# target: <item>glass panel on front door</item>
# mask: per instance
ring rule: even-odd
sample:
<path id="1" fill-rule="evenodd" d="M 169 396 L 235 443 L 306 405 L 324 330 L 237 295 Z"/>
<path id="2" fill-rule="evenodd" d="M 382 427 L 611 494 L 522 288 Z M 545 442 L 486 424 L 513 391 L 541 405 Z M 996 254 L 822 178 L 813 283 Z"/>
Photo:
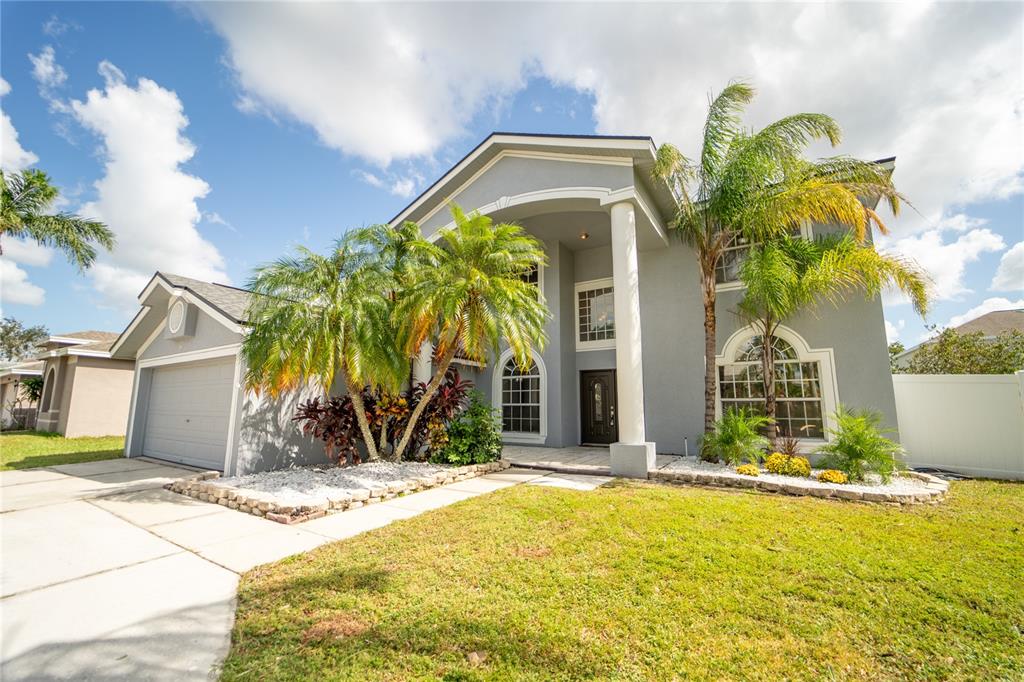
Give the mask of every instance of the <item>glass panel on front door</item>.
<path id="1" fill-rule="evenodd" d="M 616 399 L 614 370 L 597 370 L 581 372 L 581 442 L 587 444 L 609 444 L 617 440 L 617 431 L 615 419 Z"/>

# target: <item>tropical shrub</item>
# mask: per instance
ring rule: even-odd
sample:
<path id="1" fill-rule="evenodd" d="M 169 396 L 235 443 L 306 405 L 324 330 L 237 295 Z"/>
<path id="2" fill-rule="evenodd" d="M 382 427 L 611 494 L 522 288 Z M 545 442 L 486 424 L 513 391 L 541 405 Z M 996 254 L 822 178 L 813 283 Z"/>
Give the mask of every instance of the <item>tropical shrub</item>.
<path id="1" fill-rule="evenodd" d="M 839 484 L 845 484 L 848 482 L 848 478 L 846 474 L 840 471 L 833 469 L 829 469 L 822 471 L 818 474 L 817 479 L 819 482 Z"/>
<path id="2" fill-rule="evenodd" d="M 736 467 L 736 472 L 743 475 L 755 477 L 759 475 L 760 471 L 758 467 L 753 464 L 747 463 Z"/>
<path id="3" fill-rule="evenodd" d="M 324 442 L 325 451 L 329 459 L 337 459 L 340 464 L 357 465 L 361 460 L 356 444 L 358 428 L 350 396 L 328 398 L 322 401 L 318 396 L 299 405 L 293 420 L 301 422 L 302 432 Z"/>
<path id="4" fill-rule="evenodd" d="M 879 413 L 868 410 L 850 410 L 840 407 L 833 416 L 839 428 L 827 430 L 832 437 L 830 442 L 818 448 L 816 452 L 825 456 L 818 463 L 823 467 L 841 470 L 851 481 L 863 481 L 867 473 L 877 473 L 886 483 L 901 466 L 898 458 L 903 452 L 902 446 L 882 435 L 888 431 L 879 428 L 882 418 Z"/>
<path id="5" fill-rule="evenodd" d="M 756 465 L 768 443 L 767 439 L 760 434 L 760 430 L 769 423 L 767 418 L 741 408 L 728 410 L 720 419 L 715 422 L 713 432 L 702 436 L 700 450 L 701 459 L 711 462 L 724 461 L 731 466 L 747 460 Z"/>
<path id="6" fill-rule="evenodd" d="M 779 446 L 778 451 L 783 454 L 791 456 L 797 456 L 799 453 L 799 439 L 793 437 L 787 436 L 779 439 Z"/>
<path id="7" fill-rule="evenodd" d="M 293 420 L 301 422 L 303 433 L 324 441 L 327 457 L 349 465 L 361 462 L 358 444 L 362 443 L 368 452 L 351 397 L 347 395 L 323 400 L 315 398 L 301 404 Z M 447 441 L 446 431 L 450 423 L 466 406 L 472 382 L 462 379 L 456 369 L 450 368 L 434 396 L 423 412 L 426 417 L 417 423 L 409 440 L 411 446 L 406 451 L 406 458 L 425 460 L 431 450 L 443 447 Z M 420 382 L 410 393 L 392 394 L 384 390 L 364 387 L 361 393 L 362 403 L 377 450 L 381 455 L 392 452 L 408 425 L 410 413 L 424 396 L 426 385 Z"/>
<path id="8" fill-rule="evenodd" d="M 933 339 L 922 344 L 905 364 L 894 363 L 893 372 L 916 374 L 1011 374 L 1024 368 L 1024 332 L 1013 330 L 1003 332 L 993 337 L 986 337 L 983 332 L 961 333 L 955 329 L 946 329 Z M 930 330 L 936 329 L 933 325 Z"/>
<path id="9" fill-rule="evenodd" d="M 771 473 L 781 475 L 800 477 L 807 478 L 810 474 L 811 467 L 808 459 L 803 457 L 785 454 L 781 452 L 774 452 L 767 457 L 765 461 L 765 468 Z"/>
<path id="10" fill-rule="evenodd" d="M 456 465 L 479 464 L 493 461 L 499 458 L 502 450 L 501 429 L 496 410 L 486 403 L 480 393 L 475 391 L 470 394 L 469 407 L 447 427 L 447 442 L 443 447 L 433 450 L 430 458 L 430 462 Z"/>

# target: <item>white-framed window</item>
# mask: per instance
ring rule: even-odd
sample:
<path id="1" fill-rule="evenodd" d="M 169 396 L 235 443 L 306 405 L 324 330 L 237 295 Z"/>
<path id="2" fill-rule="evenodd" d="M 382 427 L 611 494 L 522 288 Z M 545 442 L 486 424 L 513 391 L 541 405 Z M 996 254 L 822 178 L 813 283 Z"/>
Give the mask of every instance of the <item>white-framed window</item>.
<path id="1" fill-rule="evenodd" d="M 716 291 L 725 291 L 743 288 L 739 275 L 743 263 L 753 243 L 745 238 L 739 232 L 733 232 L 730 236 L 715 269 Z M 793 235 L 807 239 L 811 239 L 811 230 L 809 225 L 803 225 L 793 230 Z"/>
<path id="2" fill-rule="evenodd" d="M 575 285 L 576 337 L 576 350 L 589 350 L 610 349 L 615 347 L 615 316 L 613 278 L 580 282 Z"/>
<path id="3" fill-rule="evenodd" d="M 542 359 L 535 353 L 531 353 L 530 363 L 526 368 L 518 365 L 510 350 L 505 350 L 496 366 L 493 380 L 492 403 L 499 410 L 502 427 L 502 437 L 505 442 L 543 443 L 547 434 L 547 388 L 546 371 Z"/>
<path id="4" fill-rule="evenodd" d="M 811 349 L 795 331 L 780 326 L 774 335 L 772 347 L 775 367 L 776 420 L 780 435 L 813 441 L 825 440 L 832 421 L 832 416 L 839 403 L 832 348 Z M 748 327 L 733 334 L 727 342 L 722 355 L 716 357 L 717 387 L 717 411 L 719 416 L 730 408 L 744 408 L 761 414 L 764 409 L 764 391 L 760 355 L 762 347 L 762 335 Z"/>

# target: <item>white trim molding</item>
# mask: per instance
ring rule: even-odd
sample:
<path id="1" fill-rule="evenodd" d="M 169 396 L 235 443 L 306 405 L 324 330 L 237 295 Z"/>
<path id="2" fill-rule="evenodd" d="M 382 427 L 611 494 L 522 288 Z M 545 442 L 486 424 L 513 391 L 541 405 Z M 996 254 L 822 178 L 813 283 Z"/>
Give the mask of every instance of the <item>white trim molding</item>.
<path id="1" fill-rule="evenodd" d="M 241 347 L 240 342 L 211 348 L 185 352 L 148 359 L 140 360 L 136 363 L 137 367 L 145 368 L 165 365 L 178 364 L 216 358 L 238 354 Z"/>
<path id="2" fill-rule="evenodd" d="M 510 196 L 503 196 L 492 202 L 473 209 L 483 215 L 489 215 L 501 210 L 516 206 L 546 201 L 570 199 L 584 199 L 595 200 L 603 208 L 625 201 L 634 201 L 653 227 L 659 238 L 667 246 L 669 242 L 666 229 L 660 217 L 647 206 L 634 186 L 617 189 L 593 186 L 578 186 L 541 189 Z M 453 220 L 438 227 L 427 237 L 428 241 L 435 241 L 439 238 L 441 230 L 452 229 L 455 224 Z M 420 222 L 421 226 L 438 211 L 449 206 L 446 202 L 437 207 Z"/>
<path id="3" fill-rule="evenodd" d="M 614 294 L 614 285 L 612 277 L 578 282 L 574 283 L 574 305 L 575 315 L 574 329 L 575 351 L 589 351 L 615 349 L 615 333 L 608 339 L 593 341 L 580 341 L 580 310 L 579 293 L 586 291 L 607 288 L 612 289 Z M 613 308 L 613 315 L 618 312 Z"/>
<path id="4" fill-rule="evenodd" d="M 565 137 L 506 135 L 496 134 L 486 139 L 481 145 L 448 171 L 429 189 L 422 194 L 388 223 L 393 227 L 407 219 L 409 215 L 435 197 L 442 186 L 463 171 L 496 144 L 533 145 L 540 147 L 564 147 L 567 139 L 576 139 L 571 136 Z M 507 156 L 569 161 L 609 165 L 631 165 L 635 162 L 633 156 L 605 156 L 531 150 L 504 149 L 500 151 L 469 178 L 452 191 L 431 211 L 418 221 L 421 225 L 502 158 Z M 649 152 L 652 161 L 656 155 L 656 150 L 649 139 L 616 138 L 586 138 L 585 147 L 615 150 Z"/>
<path id="5" fill-rule="evenodd" d="M 546 440 L 548 432 L 547 414 L 548 410 L 548 385 L 546 368 L 543 360 L 539 354 L 531 350 L 530 354 L 538 369 L 540 380 L 540 420 L 539 433 L 506 432 L 502 429 L 502 439 L 503 443 L 536 444 L 543 444 Z M 513 357 L 512 349 L 507 349 L 500 355 L 492 376 L 492 406 L 498 409 L 500 418 L 503 423 L 502 406 L 502 383 L 504 368 L 507 362 Z"/>
<path id="6" fill-rule="evenodd" d="M 802 450 L 808 450 L 816 443 L 822 443 L 829 440 L 828 431 L 835 428 L 834 414 L 840 404 L 834 349 L 830 347 L 820 348 L 811 348 L 801 335 L 794 330 L 780 324 L 773 335 L 791 344 L 801 362 L 818 362 L 820 369 L 822 411 L 824 439 L 799 439 L 803 445 Z M 724 344 L 722 353 L 716 356 L 715 363 L 716 395 L 715 399 L 716 419 L 722 416 L 721 387 L 718 378 L 718 367 L 734 364 L 737 353 L 745 342 L 752 337 L 761 335 L 761 331 L 747 325 L 733 333 Z"/>

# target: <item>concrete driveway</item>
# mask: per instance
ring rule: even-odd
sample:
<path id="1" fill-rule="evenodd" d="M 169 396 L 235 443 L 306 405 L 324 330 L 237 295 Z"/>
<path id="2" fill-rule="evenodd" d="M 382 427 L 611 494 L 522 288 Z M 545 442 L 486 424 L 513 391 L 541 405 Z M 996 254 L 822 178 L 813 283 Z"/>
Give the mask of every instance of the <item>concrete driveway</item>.
<path id="1" fill-rule="evenodd" d="M 539 471 L 508 470 L 290 527 L 162 490 L 164 484 L 193 472 L 154 461 L 122 459 L 0 473 L 0 679 L 153 680 L 207 679 L 216 676 L 216 668 L 228 651 L 239 574 L 253 567 L 503 487 L 529 481 L 575 487 L 578 483 Z"/>

